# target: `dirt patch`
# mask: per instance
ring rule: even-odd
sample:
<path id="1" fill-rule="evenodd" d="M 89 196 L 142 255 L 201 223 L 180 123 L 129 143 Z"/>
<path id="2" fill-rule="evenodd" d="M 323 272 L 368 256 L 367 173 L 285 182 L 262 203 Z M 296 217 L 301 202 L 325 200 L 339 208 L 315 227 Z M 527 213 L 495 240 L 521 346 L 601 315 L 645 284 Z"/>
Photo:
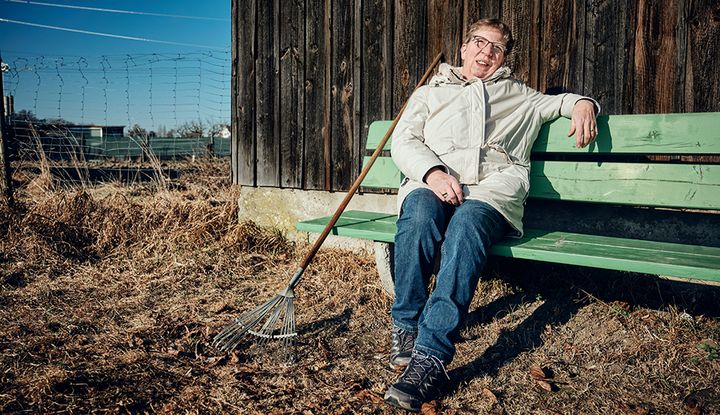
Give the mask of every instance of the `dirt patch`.
<path id="1" fill-rule="evenodd" d="M 382 291 L 371 257 L 333 249 L 322 249 L 296 291 L 298 336 L 292 351 L 296 363 L 288 364 L 277 344 L 245 341 L 231 354 L 219 353 L 208 346 L 213 336 L 235 316 L 262 303 L 283 288 L 310 246 L 290 244 L 277 230 L 261 228 L 251 222 L 237 223 L 237 190 L 230 185 L 222 170 L 227 166 L 209 164 L 167 185 L 103 186 L 63 189 L 24 180 L 16 210 L 0 205 L 0 411 L 4 413 L 106 412 L 117 413 L 386 414 L 399 412 L 381 402 L 384 390 L 397 376 L 387 366 L 390 300 Z M 449 368 L 451 378 L 444 397 L 426 408 L 428 413 L 465 414 L 720 414 L 720 289 L 668 282 L 652 277 L 497 259 L 488 268 L 480 284 L 455 360 Z"/>

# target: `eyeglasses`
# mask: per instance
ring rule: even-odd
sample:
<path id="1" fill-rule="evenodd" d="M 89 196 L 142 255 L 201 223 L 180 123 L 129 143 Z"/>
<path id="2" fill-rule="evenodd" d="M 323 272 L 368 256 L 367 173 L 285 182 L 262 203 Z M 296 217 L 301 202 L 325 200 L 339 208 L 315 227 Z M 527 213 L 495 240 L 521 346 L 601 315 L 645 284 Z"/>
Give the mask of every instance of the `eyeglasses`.
<path id="1" fill-rule="evenodd" d="M 476 35 L 471 37 L 470 41 L 467 43 L 474 42 L 477 48 L 481 50 L 485 48 L 488 44 L 492 45 L 491 49 L 494 54 L 499 55 L 506 53 L 506 47 L 504 44 L 497 42 L 492 42 L 485 38 L 478 35 Z"/>

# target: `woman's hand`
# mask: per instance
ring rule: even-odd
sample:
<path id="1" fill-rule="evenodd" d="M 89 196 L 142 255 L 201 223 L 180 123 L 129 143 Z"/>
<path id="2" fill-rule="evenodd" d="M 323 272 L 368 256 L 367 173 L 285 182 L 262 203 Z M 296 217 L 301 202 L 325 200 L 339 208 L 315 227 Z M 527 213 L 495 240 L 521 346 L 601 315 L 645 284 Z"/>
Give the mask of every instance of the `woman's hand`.
<path id="1" fill-rule="evenodd" d="M 439 167 L 434 167 L 428 171 L 424 179 L 425 182 L 435 194 L 439 198 L 444 202 L 455 205 L 460 205 L 464 200 L 462 189 L 462 187 L 455 177 L 446 173 Z"/>
<path id="2" fill-rule="evenodd" d="M 587 99 L 583 99 L 576 102 L 572 110 L 571 125 L 568 135 L 569 137 L 576 133 L 576 147 L 581 148 L 585 147 L 597 137 L 597 125 L 595 111 L 595 106 L 593 102 Z"/>

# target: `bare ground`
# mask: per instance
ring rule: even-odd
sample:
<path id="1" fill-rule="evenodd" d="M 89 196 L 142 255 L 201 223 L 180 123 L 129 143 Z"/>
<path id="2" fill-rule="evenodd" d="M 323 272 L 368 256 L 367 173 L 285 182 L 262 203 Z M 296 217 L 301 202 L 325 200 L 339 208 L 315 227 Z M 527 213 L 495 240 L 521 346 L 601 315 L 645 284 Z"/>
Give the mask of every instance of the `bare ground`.
<path id="1" fill-rule="evenodd" d="M 362 414 L 402 413 L 382 403 L 382 392 L 398 376 L 387 367 L 390 298 L 382 292 L 371 256 L 332 249 L 321 250 L 296 291 L 299 335 L 292 350 L 296 362 L 289 364 L 277 344 L 242 343 L 234 353 L 222 354 L 208 346 L 213 336 L 232 318 L 271 297 L 284 286 L 310 246 L 290 243 L 277 231 L 237 221 L 237 191 L 226 179 L 226 165 L 209 163 L 197 172 L 168 183 L 86 186 L 63 190 L 46 175 L 15 177 L 20 187 L 16 209 L 0 204 L 0 413 L 139 413 Z M 652 277 L 527 262 L 495 259 L 484 273 L 450 375 L 445 395 L 423 409 L 428 414 L 720 414 L 720 288 L 671 282 Z"/>

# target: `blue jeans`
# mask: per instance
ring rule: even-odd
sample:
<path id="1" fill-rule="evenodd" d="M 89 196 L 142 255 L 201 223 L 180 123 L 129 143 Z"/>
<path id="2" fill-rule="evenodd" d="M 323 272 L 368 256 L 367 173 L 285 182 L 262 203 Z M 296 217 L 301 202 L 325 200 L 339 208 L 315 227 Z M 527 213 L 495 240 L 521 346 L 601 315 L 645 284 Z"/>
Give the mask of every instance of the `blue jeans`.
<path id="1" fill-rule="evenodd" d="M 402 329 L 418 333 L 414 349 L 433 355 L 448 364 L 454 356 L 458 330 L 467 312 L 479 280 L 480 273 L 484 267 L 490 246 L 509 232 L 510 226 L 498 211 L 486 203 L 475 200 L 467 200 L 457 207 L 443 202 L 428 189 L 421 188 L 411 192 L 404 201 L 398 221 L 395 242 L 395 298 L 392 308 L 393 323 Z M 441 251 L 441 259 L 434 290 L 429 294 L 427 287 L 429 279 L 434 270 L 435 259 Z"/>

